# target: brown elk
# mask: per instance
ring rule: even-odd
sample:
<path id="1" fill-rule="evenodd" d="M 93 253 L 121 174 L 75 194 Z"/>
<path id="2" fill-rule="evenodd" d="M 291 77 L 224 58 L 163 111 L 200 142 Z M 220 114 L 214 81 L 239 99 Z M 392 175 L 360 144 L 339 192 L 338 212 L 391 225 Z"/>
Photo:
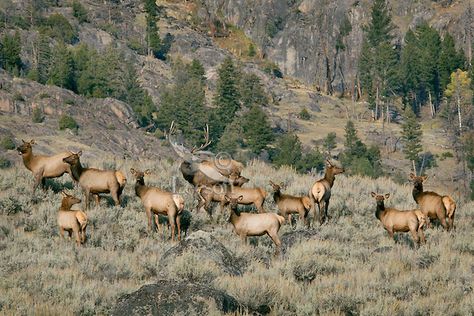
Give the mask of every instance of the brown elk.
<path id="1" fill-rule="evenodd" d="M 289 224 L 291 221 L 291 214 L 297 213 L 302 223 L 305 224 L 307 216 L 311 208 L 311 201 L 308 196 L 303 196 L 301 197 L 284 194 L 281 193 L 281 187 L 283 187 L 283 183 L 277 184 L 269 180 L 269 182 L 274 191 L 273 196 L 274 200 L 277 205 L 279 210 L 279 214 L 286 218 L 287 216 Z"/>
<path id="2" fill-rule="evenodd" d="M 316 220 L 316 210 L 315 205 L 317 204 L 319 212 L 319 219 L 321 226 L 328 217 L 328 210 L 329 202 L 331 195 L 331 189 L 333 186 L 335 179 L 335 175 L 340 174 L 344 172 L 344 168 L 338 167 L 334 165 L 328 160 L 326 160 L 326 169 L 324 178 L 315 182 L 309 192 L 309 196 L 313 202 L 314 208 L 314 213 L 313 222 L 317 221 Z"/>
<path id="3" fill-rule="evenodd" d="M 238 204 L 245 205 L 249 205 L 254 204 L 254 205 L 259 213 L 264 213 L 263 205 L 266 199 L 267 193 L 264 189 L 259 187 L 253 188 L 245 188 L 233 186 L 231 192 L 226 194 L 234 198 L 241 196 L 243 197 L 237 201 Z"/>
<path id="4" fill-rule="evenodd" d="M 376 199 L 376 212 L 375 214 L 377 218 L 383 225 L 392 239 L 393 239 L 395 232 L 410 232 L 414 241 L 418 244 L 420 243 L 420 238 L 422 243 L 426 242 L 423 231 L 423 226 L 426 222 L 426 216 L 418 210 L 401 211 L 394 208 L 386 208 L 384 205 L 384 200 L 389 198 L 391 194 L 379 195 L 373 192 L 370 194 Z"/>
<path id="5" fill-rule="evenodd" d="M 90 199 L 90 194 L 97 195 L 100 193 L 110 193 L 116 206 L 120 205 L 120 194 L 123 189 L 117 177 L 117 171 L 113 170 L 103 170 L 92 168 L 84 168 L 80 161 L 80 156 L 82 155 L 82 150 L 75 154 L 74 153 L 62 160 L 70 165 L 72 174 L 74 180 L 79 182 L 85 196 L 85 206 L 86 210 L 89 209 Z"/>
<path id="6" fill-rule="evenodd" d="M 259 214 L 247 213 L 241 213 L 237 207 L 239 203 L 241 203 L 243 196 L 239 196 L 236 198 L 230 197 L 226 195 L 225 198 L 230 205 L 231 213 L 229 220 L 233 225 L 235 233 L 240 236 L 243 242 L 246 243 L 248 236 L 260 236 L 267 234 L 273 241 L 276 247 L 276 254 L 280 253 L 281 242 L 278 235 L 279 229 L 284 222 L 285 218 L 274 213 L 263 213 Z"/>
<path id="7" fill-rule="evenodd" d="M 71 151 L 63 152 L 52 156 L 38 155 L 34 155 L 32 147 L 35 143 L 34 139 L 29 142 L 22 140 L 23 144 L 17 147 L 17 149 L 22 156 L 25 167 L 32 172 L 34 177 L 33 191 L 34 193 L 40 182 L 44 190 L 45 178 L 54 178 L 62 176 L 64 173 L 68 173 L 72 176 L 70 167 L 67 163 L 63 162 L 63 158 L 67 157 L 73 153 Z"/>
<path id="8" fill-rule="evenodd" d="M 454 229 L 455 228 L 454 223 L 454 217 L 456 209 L 457 206 L 455 201 L 449 196 L 443 196 L 442 200 L 446 210 L 447 220 L 447 222 L 450 228 Z"/>
<path id="9" fill-rule="evenodd" d="M 70 238 L 72 233 L 74 233 L 77 245 L 79 246 L 85 242 L 86 233 L 86 229 L 88 222 L 87 215 L 83 211 L 79 210 L 72 210 L 71 208 L 72 206 L 81 202 L 81 200 L 75 197 L 64 192 L 61 192 L 63 198 L 58 213 L 57 217 L 57 221 L 60 231 L 60 236 L 64 239 L 64 231 L 68 232 Z"/>
<path id="10" fill-rule="evenodd" d="M 171 226 L 171 238 L 174 242 L 175 226 L 177 226 L 178 240 L 181 240 L 181 215 L 184 208 L 184 200 L 180 195 L 165 191 L 155 187 L 146 186 L 144 180 L 144 176 L 152 173 L 149 169 L 144 172 L 132 168 L 130 171 L 135 177 L 136 181 L 135 188 L 135 193 L 142 201 L 146 212 L 148 223 L 148 230 L 151 231 L 152 221 L 152 212 L 154 215 L 155 223 L 159 231 L 161 232 L 161 227 L 159 224 L 158 214 L 160 214 L 168 216 L 169 225 Z"/>
<path id="11" fill-rule="evenodd" d="M 176 131 L 176 127 L 173 121 L 168 133 L 168 139 L 174 151 L 184 160 L 180 166 L 180 171 L 182 172 L 184 179 L 196 188 L 202 186 L 211 186 L 215 184 L 228 183 L 235 184 L 235 181 L 242 181 L 239 177 L 244 167 L 242 163 L 226 157 L 214 157 L 209 151 L 202 151 L 212 143 L 209 139 L 209 130 L 208 125 L 205 130 L 205 142 L 198 147 L 187 148 L 173 140 L 172 137 Z M 202 155 L 207 158 L 201 158 Z"/>
<path id="12" fill-rule="evenodd" d="M 412 193 L 413 197 L 415 201 L 418 205 L 421 211 L 426 215 L 428 219 L 428 224 L 430 219 L 439 219 L 442 226 L 447 230 L 451 229 L 454 224 L 454 218 L 455 202 L 454 205 L 454 209 L 452 212 L 452 220 L 446 221 L 447 214 L 447 210 L 443 201 L 443 196 L 431 191 L 423 191 L 423 183 L 429 177 L 425 176 L 417 176 L 410 172 L 410 179 L 414 182 L 414 187 Z"/>

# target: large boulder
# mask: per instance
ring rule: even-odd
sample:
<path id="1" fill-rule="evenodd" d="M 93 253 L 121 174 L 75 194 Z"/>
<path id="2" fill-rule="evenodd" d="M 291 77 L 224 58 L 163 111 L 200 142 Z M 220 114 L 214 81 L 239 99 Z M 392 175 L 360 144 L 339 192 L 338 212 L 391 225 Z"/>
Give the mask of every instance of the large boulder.
<path id="1" fill-rule="evenodd" d="M 166 280 L 160 280 L 155 284 L 145 285 L 135 292 L 121 296 L 112 312 L 112 315 L 182 315 L 190 314 L 203 315 L 209 313 L 211 306 L 224 313 L 229 313 L 237 311 L 239 305 L 236 299 L 222 291 L 203 285 L 191 284 L 184 282 L 178 282 Z"/>
<path id="2" fill-rule="evenodd" d="M 209 260 L 213 262 L 224 272 L 231 275 L 241 275 L 246 264 L 243 259 L 238 258 L 233 254 L 214 237 L 210 233 L 202 231 L 198 231 L 191 234 L 190 236 L 183 240 L 177 245 L 165 252 L 160 261 L 160 266 L 164 267 L 171 266 L 175 259 L 183 254 L 192 252 L 195 255 L 205 260 Z"/>

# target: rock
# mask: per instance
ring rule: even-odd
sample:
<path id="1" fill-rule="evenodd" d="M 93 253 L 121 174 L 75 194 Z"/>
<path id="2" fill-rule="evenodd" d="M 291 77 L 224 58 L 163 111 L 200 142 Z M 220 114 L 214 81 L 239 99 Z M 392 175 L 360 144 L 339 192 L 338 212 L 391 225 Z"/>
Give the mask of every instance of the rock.
<path id="1" fill-rule="evenodd" d="M 175 258 L 186 252 L 190 252 L 204 259 L 213 261 L 216 265 L 218 267 L 224 272 L 231 275 L 241 275 L 246 264 L 243 260 L 238 258 L 228 250 L 215 238 L 209 233 L 202 231 L 198 231 L 191 234 L 190 236 L 183 240 L 177 245 L 165 252 L 160 261 L 160 266 L 165 267 L 173 262 Z"/>
<path id="2" fill-rule="evenodd" d="M 230 313 L 238 310 L 239 304 L 236 299 L 222 291 L 203 285 L 190 284 L 183 282 L 178 282 L 166 280 L 160 280 L 155 284 L 145 285 L 135 292 L 121 296 L 111 314 L 114 315 L 185 315 L 189 314 L 202 315 L 209 313 L 211 305 L 223 313 Z"/>

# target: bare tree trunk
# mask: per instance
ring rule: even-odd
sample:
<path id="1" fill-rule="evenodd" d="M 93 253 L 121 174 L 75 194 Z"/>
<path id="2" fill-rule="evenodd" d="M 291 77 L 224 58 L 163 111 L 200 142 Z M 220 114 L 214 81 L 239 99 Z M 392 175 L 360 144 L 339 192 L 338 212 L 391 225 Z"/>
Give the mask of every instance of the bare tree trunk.
<path id="1" fill-rule="evenodd" d="M 431 117 L 434 118 L 435 112 L 435 111 L 432 101 L 431 93 L 429 90 L 429 101 L 431 113 Z"/>
<path id="2" fill-rule="evenodd" d="M 461 108 L 461 104 L 460 100 L 461 98 L 458 92 L 457 101 L 457 109 L 458 113 L 459 129 L 459 133 L 461 134 L 462 129 L 462 125 Z"/>
<path id="3" fill-rule="evenodd" d="M 378 119 L 378 113 L 379 97 L 379 90 L 377 86 L 376 92 L 375 109 L 375 114 L 374 118 L 376 122 Z"/>
<path id="4" fill-rule="evenodd" d="M 417 174 L 416 169 L 415 162 L 413 159 L 412 162 L 413 171 L 416 177 Z"/>

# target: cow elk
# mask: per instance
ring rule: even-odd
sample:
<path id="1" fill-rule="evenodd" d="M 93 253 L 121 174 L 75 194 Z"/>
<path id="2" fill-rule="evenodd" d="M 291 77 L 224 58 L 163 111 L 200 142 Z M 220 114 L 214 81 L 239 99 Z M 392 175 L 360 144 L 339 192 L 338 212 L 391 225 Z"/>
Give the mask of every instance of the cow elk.
<path id="1" fill-rule="evenodd" d="M 401 211 L 394 208 L 386 208 L 384 205 L 384 200 L 389 198 L 391 194 L 380 195 L 373 192 L 370 194 L 376 199 L 376 210 L 375 215 L 377 218 L 383 225 L 392 239 L 393 239 L 395 232 L 410 232 L 415 243 L 417 244 L 426 242 L 423 231 L 423 227 L 426 222 L 426 216 L 418 210 Z"/>
<path id="2" fill-rule="evenodd" d="M 96 195 L 96 201 L 98 201 L 97 195 L 101 193 L 110 193 L 116 206 L 120 205 L 120 195 L 123 189 L 121 186 L 124 182 L 122 178 L 123 174 L 119 175 L 119 180 L 117 176 L 118 172 L 114 170 L 103 170 L 92 168 L 84 168 L 80 161 L 80 156 L 82 155 L 82 150 L 75 154 L 74 153 L 62 160 L 71 166 L 72 177 L 76 181 L 78 181 L 85 195 L 85 206 L 86 210 L 89 209 L 90 199 L 90 194 Z"/>
<path id="3" fill-rule="evenodd" d="M 177 226 L 178 241 L 181 239 L 181 216 L 184 209 L 184 200 L 181 195 L 165 191 L 155 187 L 146 186 L 144 180 L 144 176 L 152 173 L 149 169 L 144 172 L 132 168 L 130 171 L 136 180 L 135 187 L 135 193 L 141 200 L 145 208 L 148 222 L 148 230 L 151 231 L 152 225 L 152 213 L 154 216 L 156 226 L 161 233 L 161 227 L 159 224 L 158 214 L 160 214 L 168 216 L 168 221 L 171 228 L 171 238 L 174 242 L 175 228 Z"/>
<path id="4" fill-rule="evenodd" d="M 410 172 L 410 179 L 414 182 L 414 187 L 412 193 L 413 197 L 415 201 L 418 205 L 421 211 L 427 216 L 428 222 L 432 219 L 439 219 L 440 223 L 446 230 L 450 230 L 454 225 L 454 213 L 456 205 L 454 201 L 450 197 L 443 200 L 444 197 L 434 192 L 430 191 L 423 191 L 423 183 L 429 177 L 425 176 L 417 176 Z M 447 209 L 445 205 L 445 201 L 450 209 L 451 217 L 447 222 Z M 451 201 L 454 203 L 453 205 Z"/>
<path id="5" fill-rule="evenodd" d="M 313 222 L 317 221 L 316 220 L 316 210 L 315 205 L 319 206 L 318 207 L 319 213 L 319 219 L 321 226 L 328 217 L 328 211 L 329 203 L 331 195 L 331 189 L 333 186 L 335 180 L 335 176 L 344 172 L 344 168 L 339 167 L 334 165 L 328 160 L 326 160 L 326 169 L 324 178 L 315 182 L 310 190 L 309 195 L 313 203 L 314 207 L 314 213 Z"/>
<path id="6" fill-rule="evenodd" d="M 72 206 L 81 202 L 81 200 L 75 197 L 64 192 L 61 192 L 62 196 L 62 200 L 61 205 L 59 209 L 57 217 L 57 221 L 60 231 L 60 236 L 64 239 L 64 231 L 68 231 L 70 238 L 73 232 L 74 234 L 78 247 L 85 242 L 86 234 L 86 229 L 88 222 L 87 215 L 83 211 L 79 210 L 72 210 L 71 208 Z"/>
<path id="7" fill-rule="evenodd" d="M 230 205 L 231 213 L 229 220 L 233 226 L 236 234 L 240 236 L 243 242 L 247 244 L 247 236 L 261 236 L 267 234 L 273 241 L 276 247 L 275 255 L 279 255 L 281 244 L 278 234 L 280 227 L 285 222 L 285 218 L 274 213 L 263 213 L 259 214 L 247 213 L 241 213 L 238 209 L 238 204 L 242 202 L 243 196 L 239 196 L 236 198 L 230 197 L 226 195 L 225 198 Z"/>
<path id="8" fill-rule="evenodd" d="M 256 208 L 259 213 L 264 213 L 263 205 L 266 199 L 267 193 L 264 189 L 259 187 L 253 188 L 245 188 L 234 186 L 232 186 L 232 191 L 226 194 L 235 198 L 241 196 L 243 197 L 237 201 L 238 204 L 245 205 L 249 205 L 253 204 Z"/>
<path id="9" fill-rule="evenodd" d="M 41 183 L 43 190 L 44 188 L 46 178 L 54 178 L 62 176 L 65 173 L 69 173 L 72 177 L 70 166 L 62 160 L 64 158 L 70 156 L 72 153 L 68 151 L 51 156 L 39 155 L 34 155 L 32 147 L 35 143 L 34 139 L 29 142 L 22 140 L 23 144 L 16 148 L 22 156 L 25 167 L 33 173 L 34 178 L 33 193 Z"/>
<path id="10" fill-rule="evenodd" d="M 289 224 L 291 221 L 291 214 L 298 213 L 301 223 L 305 224 L 308 214 L 311 208 L 311 200 L 306 196 L 301 196 L 303 197 L 289 195 L 280 193 L 284 183 L 276 184 L 270 180 L 269 182 L 272 187 L 274 192 L 273 195 L 274 200 L 277 205 L 279 210 L 279 214 L 286 218 L 287 216 Z"/>

